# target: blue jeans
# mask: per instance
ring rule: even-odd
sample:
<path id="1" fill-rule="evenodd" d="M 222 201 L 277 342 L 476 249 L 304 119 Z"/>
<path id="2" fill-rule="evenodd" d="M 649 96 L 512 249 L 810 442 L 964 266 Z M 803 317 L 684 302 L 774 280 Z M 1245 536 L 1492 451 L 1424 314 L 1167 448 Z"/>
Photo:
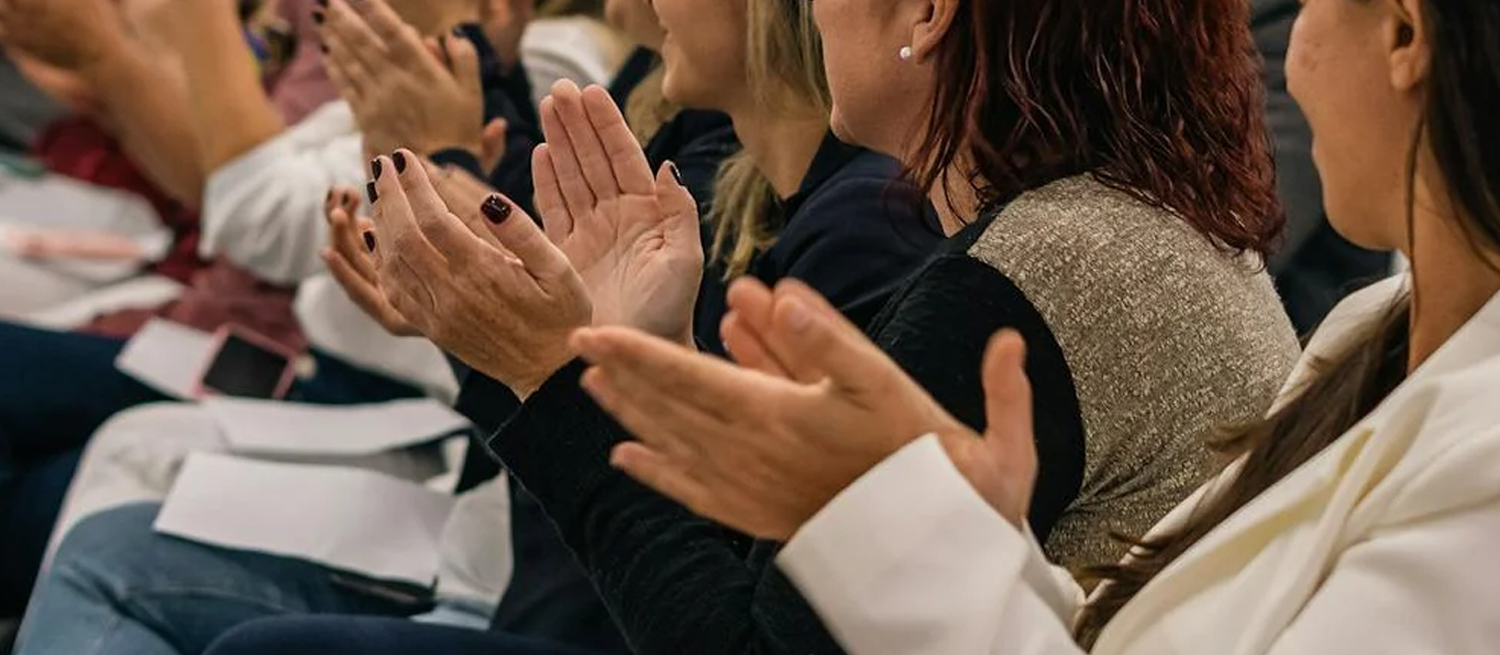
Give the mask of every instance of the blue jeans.
<path id="1" fill-rule="evenodd" d="M 246 624 L 229 632 L 207 651 L 207 655 L 411 655 L 421 653 L 440 653 L 444 655 L 588 655 L 585 651 L 541 641 L 497 633 L 417 623 L 407 620 L 369 617 L 310 616 L 264 619 Z"/>
<path id="2" fill-rule="evenodd" d="M 126 341 L 86 334 L 42 330 L 0 322 L 0 468 L 0 533 L 7 537 L 0 541 L 0 617 L 18 615 L 25 606 L 55 520 L 84 445 L 99 426 L 117 412 L 168 398 L 115 369 L 114 363 Z M 295 384 L 290 398 L 318 404 L 377 402 L 421 395 L 417 389 L 316 353 L 318 376 Z"/>
<path id="3" fill-rule="evenodd" d="M 36 590 L 18 641 L 16 655 L 197 655 L 233 627 L 258 619 L 283 615 L 330 613 L 388 616 L 408 614 L 419 608 L 341 587 L 326 569 L 315 564 L 277 556 L 223 549 L 156 534 L 152 528 L 159 505 L 143 504 L 117 508 L 86 518 L 66 535 L 50 571 Z"/>

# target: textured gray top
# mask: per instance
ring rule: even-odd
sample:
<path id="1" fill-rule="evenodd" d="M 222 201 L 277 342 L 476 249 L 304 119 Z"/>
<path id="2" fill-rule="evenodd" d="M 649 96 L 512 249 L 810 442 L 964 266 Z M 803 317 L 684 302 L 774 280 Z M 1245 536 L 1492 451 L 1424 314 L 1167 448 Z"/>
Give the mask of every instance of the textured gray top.
<path id="1" fill-rule="evenodd" d="M 1064 562 L 1116 562 L 1125 547 L 1109 537 L 1113 531 L 1137 538 L 1203 482 L 1219 461 L 1204 444 L 1216 431 L 1259 418 L 1268 409 L 1299 355 L 1299 345 L 1270 279 L 1253 255 L 1233 259 L 1172 213 L 1145 204 L 1086 175 L 1063 180 L 1023 195 L 1009 205 L 968 252 L 1010 279 L 1042 315 L 1062 349 L 1072 374 L 1085 429 L 1085 467 L 1081 491 L 1047 539 L 1048 554 Z"/>

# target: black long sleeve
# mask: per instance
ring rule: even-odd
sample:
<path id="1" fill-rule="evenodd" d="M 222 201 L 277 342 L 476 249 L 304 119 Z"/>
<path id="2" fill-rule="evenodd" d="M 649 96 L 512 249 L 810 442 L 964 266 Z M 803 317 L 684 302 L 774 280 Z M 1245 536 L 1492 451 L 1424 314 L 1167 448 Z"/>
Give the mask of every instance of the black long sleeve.
<path id="1" fill-rule="evenodd" d="M 629 436 L 577 386 L 583 365 L 576 363 L 559 372 L 528 401 L 520 413 L 490 441 L 490 448 L 547 510 L 564 541 L 585 568 L 638 655 L 709 653 L 728 655 L 832 655 L 840 652 L 814 613 L 774 566 L 775 544 L 757 543 L 747 554 L 737 536 L 641 486 L 608 465 L 608 450 Z M 954 250 L 931 261 L 899 292 L 873 326 L 878 342 L 944 406 L 975 429 L 983 428 L 984 401 L 978 370 L 988 338 L 1001 327 L 1017 328 L 1029 343 L 1028 371 L 1034 382 L 1038 433 L 1049 437 L 1039 445 L 1043 468 L 1031 518 L 1041 536 L 1076 494 L 1082 470 L 1083 434 L 1070 375 L 1059 347 L 1034 308 L 1008 279 L 997 271 Z"/>

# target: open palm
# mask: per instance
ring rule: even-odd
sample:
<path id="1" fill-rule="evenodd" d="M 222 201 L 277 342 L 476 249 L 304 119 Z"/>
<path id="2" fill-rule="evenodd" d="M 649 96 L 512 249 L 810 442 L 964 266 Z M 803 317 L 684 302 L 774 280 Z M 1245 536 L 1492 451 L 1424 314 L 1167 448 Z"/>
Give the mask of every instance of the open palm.
<path id="1" fill-rule="evenodd" d="M 547 143 L 536 149 L 533 162 L 537 207 L 549 237 L 565 253 L 584 281 L 593 301 L 595 325 L 628 325 L 680 343 L 690 339 L 692 310 L 701 276 L 703 260 L 696 203 L 679 181 L 671 163 L 653 175 L 640 147 L 607 92 L 597 86 L 581 91 L 569 81 L 559 82 L 540 108 Z"/>

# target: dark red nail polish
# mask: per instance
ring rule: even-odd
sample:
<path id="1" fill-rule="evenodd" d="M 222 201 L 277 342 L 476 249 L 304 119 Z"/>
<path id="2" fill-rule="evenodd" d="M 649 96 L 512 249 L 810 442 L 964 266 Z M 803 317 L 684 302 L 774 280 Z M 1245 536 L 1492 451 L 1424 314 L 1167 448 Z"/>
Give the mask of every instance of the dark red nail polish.
<path id="1" fill-rule="evenodd" d="M 490 222 L 496 225 L 503 224 L 510 216 L 513 208 L 498 195 L 490 195 L 481 206 L 482 212 Z"/>
<path id="2" fill-rule="evenodd" d="M 363 232 L 363 238 L 368 250 L 373 253 L 376 248 L 376 239 L 373 232 Z"/>
<path id="3" fill-rule="evenodd" d="M 392 154 L 393 161 L 398 174 L 404 173 L 406 166 L 406 158 L 403 152 L 397 151 Z"/>
<path id="4" fill-rule="evenodd" d="M 377 157 L 371 161 L 370 168 L 374 179 L 377 180 L 380 178 L 382 171 L 382 161 Z"/>
<path id="5" fill-rule="evenodd" d="M 676 183 L 680 186 L 685 186 L 680 170 L 675 163 L 669 161 L 667 164 L 669 171 Z"/>
<path id="6" fill-rule="evenodd" d="M 315 23 L 320 25 L 324 23 L 325 19 L 325 13 L 320 9 L 316 9 L 311 12 L 312 18 Z"/>
<path id="7" fill-rule="evenodd" d="M 372 204 L 377 201 L 378 195 L 375 182 L 372 181 L 367 183 L 367 194 L 369 202 Z"/>
<path id="8" fill-rule="evenodd" d="M 319 46 L 320 51 L 324 54 L 329 54 L 329 49 L 327 45 L 320 43 Z"/>

